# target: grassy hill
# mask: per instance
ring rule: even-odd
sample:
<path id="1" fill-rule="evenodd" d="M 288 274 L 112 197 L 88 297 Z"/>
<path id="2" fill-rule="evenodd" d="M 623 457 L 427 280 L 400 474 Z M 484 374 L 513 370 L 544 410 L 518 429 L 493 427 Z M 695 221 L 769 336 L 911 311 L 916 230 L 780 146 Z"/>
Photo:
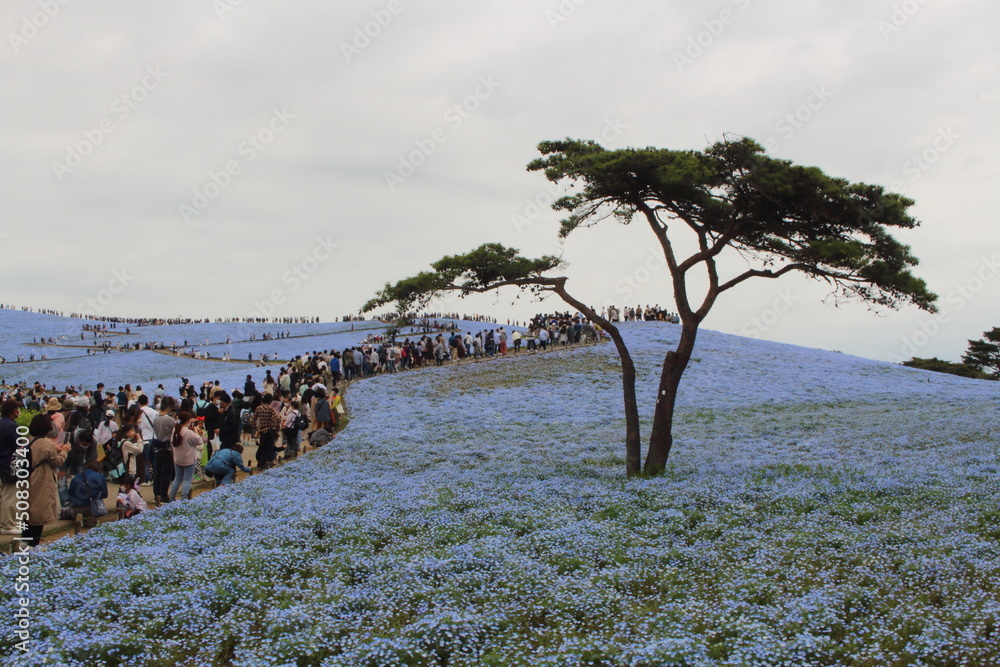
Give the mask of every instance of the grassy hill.
<path id="1" fill-rule="evenodd" d="M 4 599 L 0 616 L 0 663 L 41 665 L 525 665 L 995 665 L 1000 663 L 1000 458 L 1000 386 L 830 353 L 703 331 L 680 395 L 675 450 L 665 476 L 624 480 L 620 383 L 612 346 L 378 378 L 351 387 L 352 426 L 324 449 L 280 468 L 134 520 L 107 525 L 32 554 L 31 579 L 34 645 L 26 658 L 13 649 L 14 600 Z M 637 323 L 623 327 L 640 369 L 640 404 L 648 433 L 658 365 L 678 330 L 669 324 Z M 6 558 L 2 578 L 12 582 L 19 564 Z"/>

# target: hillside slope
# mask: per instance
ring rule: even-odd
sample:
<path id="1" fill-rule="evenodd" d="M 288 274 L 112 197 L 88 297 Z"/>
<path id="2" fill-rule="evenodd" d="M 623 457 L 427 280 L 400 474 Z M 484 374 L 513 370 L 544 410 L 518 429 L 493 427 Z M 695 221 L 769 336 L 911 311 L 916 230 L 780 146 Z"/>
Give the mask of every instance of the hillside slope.
<path id="1" fill-rule="evenodd" d="M 54 544 L 32 555 L 33 649 L 24 659 L 11 646 L 15 601 L 5 599 L 0 617 L 3 664 L 132 665 L 775 665 L 998 664 L 1000 619 L 1000 489 L 1000 384 L 926 373 L 842 355 L 703 332 L 682 387 L 674 453 L 666 476 L 624 480 L 620 383 L 612 346 L 379 378 L 351 387 L 352 426 L 322 451 L 229 488 Z M 647 434 L 657 368 L 676 327 L 638 322 L 624 328 L 641 368 L 640 401 Z M 2 567 L 5 580 L 13 578 L 18 564 L 7 558 Z"/>

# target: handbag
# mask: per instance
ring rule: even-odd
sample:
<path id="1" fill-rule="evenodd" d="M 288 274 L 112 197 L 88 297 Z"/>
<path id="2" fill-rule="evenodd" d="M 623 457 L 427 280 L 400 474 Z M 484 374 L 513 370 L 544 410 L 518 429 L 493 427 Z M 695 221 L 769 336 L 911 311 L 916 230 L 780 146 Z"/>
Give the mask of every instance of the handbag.
<path id="1" fill-rule="evenodd" d="M 103 516 L 107 514 L 107 509 L 102 499 L 98 498 L 90 500 L 90 511 L 91 517 L 95 518 Z"/>

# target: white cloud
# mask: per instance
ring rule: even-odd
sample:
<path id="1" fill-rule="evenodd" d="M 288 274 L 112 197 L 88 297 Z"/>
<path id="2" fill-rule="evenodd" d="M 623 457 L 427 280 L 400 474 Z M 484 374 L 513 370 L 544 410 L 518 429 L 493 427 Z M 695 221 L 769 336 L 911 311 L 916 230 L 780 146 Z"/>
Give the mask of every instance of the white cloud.
<path id="1" fill-rule="evenodd" d="M 316 313 L 327 319 L 354 310 L 385 282 L 408 275 L 441 256 L 496 239 L 537 255 L 553 251 L 559 215 L 548 210 L 519 234 L 509 220 L 547 186 L 541 175 L 524 172 L 538 141 L 569 136 L 598 137 L 607 119 L 619 117 L 628 128 L 610 144 L 700 149 L 727 131 L 780 139 L 775 154 L 854 180 L 904 185 L 924 226 L 900 236 L 923 260 L 919 272 L 943 295 L 983 257 L 1000 249 L 989 192 L 996 181 L 998 49 L 975 2 L 925 3 L 886 40 L 877 26 L 895 4 L 821 1 L 780 5 L 744 0 L 677 6 L 649 1 L 622 5 L 582 2 L 553 28 L 545 13 L 561 5 L 517 0 L 498 5 L 400 0 L 399 11 L 349 63 L 339 47 L 389 4 L 386 0 L 344 6 L 312 0 L 293 3 L 232 2 L 223 17 L 205 0 L 184 0 L 154 6 L 69 2 L 26 43 L 2 52 L 4 124 L 1 128 L 0 189 L 5 205 L 0 254 L 7 279 L 5 301 L 68 310 L 107 280 L 103 266 L 124 266 L 138 275 L 134 286 L 115 300 L 123 315 L 236 315 L 280 283 L 281 271 L 309 251 L 318 234 L 332 234 L 343 247 L 282 305 L 289 314 Z M 747 286 L 712 315 L 707 325 L 738 334 L 748 318 L 769 308 L 778 287 L 803 295 L 763 336 L 886 359 L 923 320 L 914 309 L 876 319 L 859 307 L 834 310 L 818 301 L 824 292 L 805 279 Z M 610 228 L 578 231 L 565 247 L 572 284 L 594 304 L 615 297 L 614 284 L 643 261 L 650 240 L 640 227 Z M 297 118 L 188 226 L 179 218 L 178 207 L 235 155 L 244 138 L 264 127 L 275 108 L 288 108 Z M 61 183 L 50 165 L 111 112 L 113 101 L 158 65 L 170 75 Z M 991 282 L 920 352 L 956 360 L 968 340 L 995 324 L 1000 281 Z M 393 193 L 382 175 L 438 126 L 450 130 L 431 156 Z M 734 16 L 691 65 L 678 72 L 672 55 L 729 9 Z M 962 137 L 914 180 L 903 166 L 949 125 Z M 470 94 L 484 75 L 503 84 L 457 127 L 449 127 L 443 114 Z M 813 86 L 826 86 L 835 94 L 787 138 L 775 124 L 805 101 Z M 16 32 L 38 3 L 18 0 L 0 8 L 0 25 Z M 667 281 L 653 277 L 636 296 L 640 303 L 670 303 Z M 534 308 L 523 297 L 512 310 L 523 317 Z M 40 269 L 60 276 L 36 278 Z"/>

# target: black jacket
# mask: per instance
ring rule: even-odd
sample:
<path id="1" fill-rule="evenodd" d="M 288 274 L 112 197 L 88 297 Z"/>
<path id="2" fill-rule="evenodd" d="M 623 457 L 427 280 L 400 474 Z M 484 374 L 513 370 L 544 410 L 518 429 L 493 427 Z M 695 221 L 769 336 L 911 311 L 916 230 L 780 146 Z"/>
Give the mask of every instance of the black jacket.
<path id="1" fill-rule="evenodd" d="M 222 445 L 231 445 L 239 442 L 242 426 L 240 415 L 235 406 L 231 405 L 228 409 L 220 415 L 219 434 L 219 438 Z"/>
<path id="2" fill-rule="evenodd" d="M 13 477 L 11 477 L 11 462 L 17 447 L 17 423 L 12 419 L 3 417 L 0 421 L 0 477 L 5 482 L 13 481 Z"/>

